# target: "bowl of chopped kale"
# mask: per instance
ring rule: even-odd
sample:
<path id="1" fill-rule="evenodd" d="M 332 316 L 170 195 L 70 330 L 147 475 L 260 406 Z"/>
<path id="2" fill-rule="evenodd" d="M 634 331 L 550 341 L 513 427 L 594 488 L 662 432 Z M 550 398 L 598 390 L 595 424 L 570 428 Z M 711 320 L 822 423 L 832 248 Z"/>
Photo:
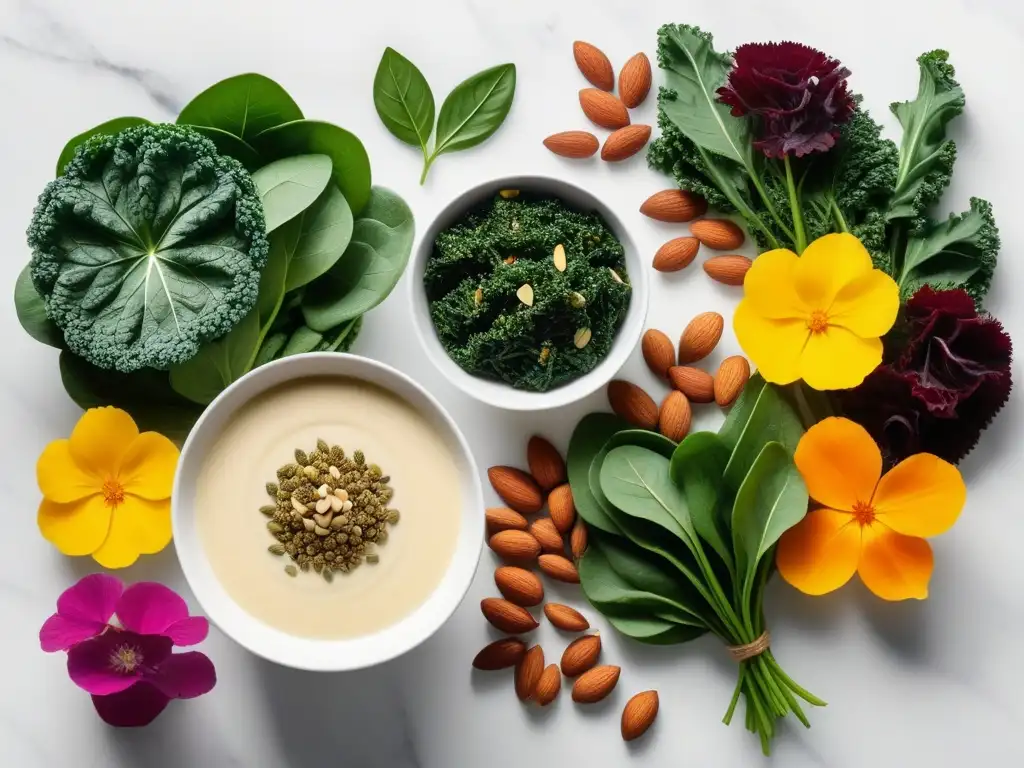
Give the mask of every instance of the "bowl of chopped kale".
<path id="1" fill-rule="evenodd" d="M 615 214 L 589 192 L 559 179 L 531 176 L 498 179 L 470 189 L 447 205 L 425 232 L 413 257 L 410 285 L 416 327 L 430 360 L 461 390 L 483 402 L 509 410 L 539 410 L 563 406 L 591 394 L 609 381 L 628 359 L 641 337 L 648 303 L 647 277 L 632 240 Z"/>

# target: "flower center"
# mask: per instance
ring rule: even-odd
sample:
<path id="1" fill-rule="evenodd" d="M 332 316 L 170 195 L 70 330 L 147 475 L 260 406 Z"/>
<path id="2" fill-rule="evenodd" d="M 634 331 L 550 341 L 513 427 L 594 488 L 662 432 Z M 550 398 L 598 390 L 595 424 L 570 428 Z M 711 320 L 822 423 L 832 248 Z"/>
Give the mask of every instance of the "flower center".
<path id="1" fill-rule="evenodd" d="M 807 326 L 812 333 L 822 333 L 826 331 L 828 327 L 828 316 L 826 312 L 821 310 L 814 310 L 811 314 L 807 321 Z"/>
<path id="2" fill-rule="evenodd" d="M 133 646 L 126 644 L 116 647 L 110 656 L 110 663 L 112 668 L 116 671 L 123 674 L 128 674 L 132 673 L 142 664 L 143 658 L 141 652 Z"/>
<path id="3" fill-rule="evenodd" d="M 860 501 L 856 501 L 853 506 L 852 513 L 856 521 L 862 526 L 870 524 L 875 520 L 875 511 L 871 504 Z"/>
<path id="4" fill-rule="evenodd" d="M 120 482 L 114 478 L 107 478 L 104 482 L 102 488 L 105 504 L 111 507 L 115 507 L 124 501 L 125 493 L 124 488 Z"/>

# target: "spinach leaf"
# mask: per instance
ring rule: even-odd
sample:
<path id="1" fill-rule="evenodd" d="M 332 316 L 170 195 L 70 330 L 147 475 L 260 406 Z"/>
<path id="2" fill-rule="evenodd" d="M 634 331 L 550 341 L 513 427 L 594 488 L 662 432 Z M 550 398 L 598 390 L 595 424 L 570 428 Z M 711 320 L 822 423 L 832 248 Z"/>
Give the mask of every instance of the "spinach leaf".
<path id="1" fill-rule="evenodd" d="M 695 534 L 682 493 L 671 480 L 669 473 L 669 460 L 647 449 L 636 446 L 628 445 L 612 449 L 605 458 L 600 471 L 600 485 L 610 502 L 625 515 L 640 518 L 656 524 L 690 546 Z"/>
<path id="2" fill-rule="evenodd" d="M 428 155 L 428 142 L 434 127 L 435 107 L 434 100 L 430 87 L 420 70 L 410 61 L 389 46 L 384 52 L 375 75 L 373 93 L 376 110 L 386 128 L 398 139 L 413 146 L 420 146 L 425 159 Z"/>
<path id="3" fill-rule="evenodd" d="M 220 154 L 232 157 L 239 161 L 250 172 L 264 164 L 259 154 L 251 145 L 234 135 L 223 130 L 207 126 L 189 126 L 194 130 L 212 141 Z"/>
<path id="4" fill-rule="evenodd" d="M 143 118 L 130 116 L 115 118 L 100 124 L 75 136 L 68 141 L 62 150 L 56 165 L 56 176 L 61 176 L 67 164 L 73 157 L 77 147 L 93 136 L 100 134 L 113 134 L 130 127 L 149 124 L 149 121 Z"/>
<path id="5" fill-rule="evenodd" d="M 331 180 L 332 166 L 330 157 L 322 154 L 294 155 L 272 162 L 253 173 L 252 178 L 256 186 L 263 204 L 267 232 L 271 232 L 301 213 L 316 201 Z"/>
<path id="6" fill-rule="evenodd" d="M 618 632 L 639 642 L 651 645 L 671 645 L 684 643 L 695 639 L 706 633 L 706 629 L 671 622 L 658 618 L 643 616 L 607 615 L 607 619 Z"/>
<path id="7" fill-rule="evenodd" d="M 751 414 L 766 383 L 762 376 L 758 372 L 751 375 L 736 401 L 730 409 L 718 434 L 720 438 L 731 452 L 734 449 L 750 418 Z"/>
<path id="8" fill-rule="evenodd" d="M 591 485 L 590 478 L 591 469 L 596 457 L 614 434 L 629 427 L 628 423 L 617 416 L 607 413 L 591 413 L 584 416 L 575 428 L 570 439 L 566 460 L 568 477 L 577 512 L 588 525 L 610 533 L 619 533 L 620 529 L 595 497 L 594 490 L 599 490 L 599 485 Z"/>
<path id="9" fill-rule="evenodd" d="M 667 459 L 671 459 L 676 448 L 676 443 L 667 437 L 658 433 L 642 429 L 625 429 L 617 433 L 610 438 L 605 448 L 606 452 L 614 448 L 626 445 L 632 445 L 645 448 L 658 454 Z"/>
<path id="10" fill-rule="evenodd" d="M 302 304 L 302 311 L 306 324 L 313 330 L 324 332 L 365 313 L 382 302 L 396 285 L 408 261 L 414 237 L 414 220 L 411 210 L 397 194 L 381 187 L 375 187 L 365 210 L 355 222 L 351 241 L 346 251 L 333 267 L 309 286 Z"/>
<path id="11" fill-rule="evenodd" d="M 63 348 L 64 344 L 63 334 L 60 328 L 48 318 L 43 300 L 35 288 L 31 278 L 30 267 L 26 266 L 21 272 L 16 280 L 14 296 L 16 312 L 20 323 L 25 331 L 34 339 L 39 342 L 56 348 Z"/>
<path id="12" fill-rule="evenodd" d="M 774 385 L 766 384 L 761 388 L 747 415 L 745 422 L 731 425 L 739 433 L 724 473 L 726 485 L 733 492 L 737 491 L 766 443 L 770 441 L 778 441 L 791 456 L 804 432 L 801 421 L 792 408 Z"/>
<path id="13" fill-rule="evenodd" d="M 291 335 L 278 356 L 283 357 L 314 351 L 323 340 L 323 334 L 319 333 L 304 325 L 297 328 Z"/>
<path id="14" fill-rule="evenodd" d="M 730 457 L 730 452 L 718 435 L 708 432 L 695 432 L 687 436 L 674 451 L 670 464 L 670 476 L 676 486 L 682 489 L 693 525 L 699 536 L 707 542 L 721 558 L 735 581 L 729 529 L 723 522 L 723 510 L 726 504 L 723 476 Z"/>
<path id="15" fill-rule="evenodd" d="M 321 342 L 316 346 L 315 351 L 322 352 L 346 352 L 351 349 L 362 326 L 362 316 L 345 322 L 335 328 L 323 333 Z"/>
<path id="16" fill-rule="evenodd" d="M 349 207 L 344 197 L 334 184 L 327 186 L 314 203 L 271 235 L 271 250 L 281 248 L 287 266 L 286 271 L 285 291 L 291 291 L 313 281 L 332 267 L 344 253 L 352 237 L 354 221 Z"/>
<path id="17" fill-rule="evenodd" d="M 282 331 L 269 334 L 265 339 L 259 350 L 255 359 L 253 367 L 258 367 L 272 361 L 277 358 L 279 354 L 283 349 L 288 340 L 288 334 Z"/>
<path id="18" fill-rule="evenodd" d="M 679 574 L 669 568 L 667 560 L 650 549 L 640 547 L 629 539 L 594 531 L 590 542 L 595 542 L 610 567 L 616 574 L 635 588 L 667 598 L 686 607 L 688 612 L 702 621 L 709 608 L 701 596 L 688 581 L 679 579 Z M 656 536 L 650 536 L 647 540 L 650 545 L 657 546 Z"/>

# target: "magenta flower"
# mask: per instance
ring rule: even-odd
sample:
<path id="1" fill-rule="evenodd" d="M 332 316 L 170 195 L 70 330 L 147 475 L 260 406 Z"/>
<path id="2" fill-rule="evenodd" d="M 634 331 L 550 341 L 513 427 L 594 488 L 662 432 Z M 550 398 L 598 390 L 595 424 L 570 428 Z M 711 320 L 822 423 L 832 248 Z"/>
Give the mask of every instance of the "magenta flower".
<path id="1" fill-rule="evenodd" d="M 124 727 L 146 725 L 158 716 L 171 700 L 193 698 L 209 692 L 216 683 L 215 669 L 209 659 L 200 652 L 172 653 L 173 647 L 193 645 L 202 641 L 208 635 L 208 621 L 201 617 L 189 617 L 186 602 L 169 588 L 153 582 L 142 582 L 125 589 L 119 579 L 103 573 L 85 577 L 58 598 L 57 612 L 46 621 L 40 631 L 41 648 L 46 652 L 68 651 L 68 672 L 73 682 L 91 694 L 96 711 L 107 724 Z M 116 613 L 119 624 L 110 623 Z"/>

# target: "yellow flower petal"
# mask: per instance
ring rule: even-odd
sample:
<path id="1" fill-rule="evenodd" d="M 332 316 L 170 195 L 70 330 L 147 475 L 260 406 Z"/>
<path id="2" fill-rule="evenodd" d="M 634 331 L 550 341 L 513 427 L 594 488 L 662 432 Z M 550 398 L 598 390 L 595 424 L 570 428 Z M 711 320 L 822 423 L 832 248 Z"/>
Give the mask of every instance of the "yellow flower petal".
<path id="1" fill-rule="evenodd" d="M 882 344 L 879 338 L 864 339 L 841 327 L 830 325 L 825 332 L 811 334 L 800 360 L 800 375 L 810 387 L 820 390 L 848 389 L 859 385 L 867 375 L 880 364 L 882 356 Z"/>
<path id="2" fill-rule="evenodd" d="M 931 454 L 921 453 L 909 457 L 898 464 L 880 480 L 872 502 L 879 521 L 901 534 L 919 537 L 929 537 L 943 533 L 955 523 L 966 501 L 966 487 L 959 471 L 954 465 Z"/>
<path id="3" fill-rule="evenodd" d="M 746 354 L 754 364 L 766 381 L 778 384 L 788 384 L 800 378 L 800 354 L 809 334 L 806 324 L 803 320 L 775 320 L 762 317 L 748 299 L 742 299 L 734 312 L 733 325 L 737 339 Z"/>
<path id="4" fill-rule="evenodd" d="M 806 247 L 794 272 L 794 281 L 796 292 L 812 309 L 827 310 L 840 290 L 846 285 L 874 268 L 869 254 L 857 237 L 847 233 L 832 233 L 819 238 Z"/>
<path id="5" fill-rule="evenodd" d="M 857 569 L 861 579 L 871 592 L 885 600 L 925 599 L 928 595 L 928 585 L 933 568 L 933 554 L 929 544 L 924 539 L 902 535 L 878 523 L 862 527 L 863 547 L 860 561 Z"/>
<path id="6" fill-rule="evenodd" d="M 891 329 L 895 321 L 899 307 L 899 288 L 893 279 L 882 271 L 874 269 L 849 283 L 839 290 L 828 314 L 829 325 L 839 325 L 864 338 L 883 336 Z"/>
<path id="7" fill-rule="evenodd" d="M 763 253 L 754 260 L 744 279 L 744 296 L 762 317 L 776 319 L 806 319 L 810 310 L 795 292 L 793 275 L 799 259 L 794 252 L 784 249 L 778 249 Z"/>
<path id="8" fill-rule="evenodd" d="M 127 492 L 146 499 L 154 500 L 167 499 L 171 494 L 174 475 L 179 453 L 178 448 L 167 438 L 155 432 L 145 432 L 136 437 L 129 446 L 121 460 L 118 478 Z"/>
<path id="9" fill-rule="evenodd" d="M 861 549 L 860 525 L 849 514 L 826 508 L 811 511 L 802 521 L 782 535 L 777 548 L 776 561 L 779 572 L 788 583 L 806 594 L 819 595 L 833 591 L 847 583 L 856 571 Z"/>
<path id="10" fill-rule="evenodd" d="M 58 503 L 67 503 L 80 500 L 97 493 L 102 489 L 103 478 L 92 475 L 77 464 L 72 456 L 69 440 L 56 440 L 47 445 L 37 461 L 36 470 L 38 486 L 45 498 Z"/>
<path id="11" fill-rule="evenodd" d="M 162 550 L 170 542 L 172 534 L 169 500 L 152 501 L 128 495 L 124 501 L 114 510 L 108 536 L 99 548 L 92 553 L 94 558 L 101 566 L 114 569 L 126 567 L 134 563 L 141 554 L 153 554 Z"/>
<path id="12" fill-rule="evenodd" d="M 801 438 L 794 455 L 794 461 L 804 480 L 810 497 L 820 503 L 838 510 L 851 511 L 856 502 L 870 502 L 882 472 L 882 457 L 878 446 L 862 426 L 846 418 L 830 417 L 812 426 Z"/>
<path id="13" fill-rule="evenodd" d="M 111 518 L 111 509 L 106 506 L 101 495 L 94 495 L 66 504 L 61 504 L 45 499 L 40 504 L 37 515 L 37 521 L 42 535 L 64 555 L 79 556 L 91 554 L 101 545 L 108 535 Z"/>
<path id="14" fill-rule="evenodd" d="M 113 475 L 121 457 L 131 443 L 139 434 L 136 424 L 128 413 L 115 407 L 90 408 L 82 416 L 76 425 L 70 437 L 70 445 L 71 455 L 79 466 L 101 477 Z"/>

